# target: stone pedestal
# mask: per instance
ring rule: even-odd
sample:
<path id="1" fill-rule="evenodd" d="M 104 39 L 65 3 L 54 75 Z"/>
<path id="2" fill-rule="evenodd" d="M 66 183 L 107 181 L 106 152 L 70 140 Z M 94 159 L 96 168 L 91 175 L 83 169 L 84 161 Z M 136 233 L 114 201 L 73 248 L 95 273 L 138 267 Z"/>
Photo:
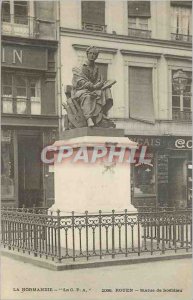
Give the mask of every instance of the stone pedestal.
<path id="1" fill-rule="evenodd" d="M 65 212 L 69 212 L 74 211 L 78 213 L 82 213 L 86 211 L 95 213 L 101 210 L 104 212 L 110 212 L 114 209 L 116 211 L 122 211 L 125 209 L 132 212 L 136 212 L 136 210 L 131 203 L 130 180 L 130 163 L 121 163 L 115 162 L 109 163 L 105 161 L 107 157 L 100 159 L 93 163 L 87 162 L 81 159 L 76 162 L 72 162 L 72 157 L 69 157 L 69 160 L 65 159 L 61 162 L 56 162 L 54 166 L 55 194 L 55 203 L 52 207 L 53 210 L 59 209 Z M 103 146 L 110 150 L 112 145 L 119 151 L 122 147 L 126 147 L 127 155 L 130 150 L 128 149 L 136 146 L 136 144 L 125 137 L 123 137 L 123 131 L 115 129 L 84 128 L 82 129 L 75 129 L 74 134 L 79 136 L 73 138 L 73 130 L 67 132 L 66 136 L 64 135 L 62 140 L 56 141 L 54 145 L 58 149 L 64 146 L 68 146 L 73 148 L 73 156 L 75 156 L 81 147 L 89 150 L 89 157 L 92 157 L 94 147 L 99 146 L 99 147 Z M 81 132 L 86 135 L 81 136 Z"/>
<path id="2" fill-rule="evenodd" d="M 126 209 L 134 214 L 128 218 L 128 248 L 138 248 L 137 229 L 137 223 L 132 227 L 136 220 L 136 209 L 131 203 L 130 172 L 130 162 L 120 163 L 115 159 L 108 163 L 109 151 L 113 149 L 117 154 L 121 149 L 125 149 L 125 157 L 128 158 L 131 148 L 135 148 L 137 144 L 124 137 L 123 130 L 112 129 L 86 128 L 82 128 L 69 131 L 61 137 L 61 140 L 55 142 L 54 146 L 57 150 L 54 158 L 58 160 L 60 148 L 68 146 L 73 150 L 73 155 L 67 159 L 66 157 L 62 162 L 56 162 L 54 166 L 55 194 L 55 203 L 50 209 L 56 211 L 58 208 L 61 212 L 61 216 L 68 215 L 71 221 L 72 211 L 74 211 L 75 216 L 82 215 L 85 219 L 85 211 L 88 211 L 89 219 L 92 219 L 91 213 L 95 213 L 94 217 L 96 222 L 94 224 L 98 224 L 99 220 L 98 214 L 100 209 L 104 213 L 112 213 L 112 209 L 116 212 L 122 212 Z M 95 232 L 92 227 L 88 227 L 87 240 L 87 245 L 91 252 L 95 249 L 99 249 L 99 227 L 96 225 Z M 93 163 L 90 162 L 95 148 L 98 147 L 107 148 L 107 155 Z M 86 154 L 88 150 L 88 163 L 83 159 L 73 162 L 73 160 L 81 149 L 86 149 Z M 79 226 L 74 229 L 74 239 L 76 251 L 79 251 L 80 239 L 80 235 Z M 102 247 L 105 249 L 107 234 L 106 227 L 102 225 L 101 232 L 101 239 Z M 108 239 L 109 247 L 112 247 L 112 216 L 110 216 L 109 223 Z M 82 248 L 86 252 L 86 233 L 84 225 L 81 230 Z M 115 237 L 114 241 L 116 250 L 119 246 L 119 228 L 115 227 Z M 121 228 L 122 234 L 121 246 L 124 250 L 125 244 L 125 227 L 123 224 Z M 68 245 L 69 249 L 73 249 L 72 237 L 70 233 L 68 236 Z M 61 243 L 62 247 L 66 247 L 65 235 L 61 233 Z M 94 235 L 96 244 L 93 247 L 93 239 Z M 78 158 L 85 158 L 83 153 Z M 77 217 L 75 224 L 81 220 Z M 133 239 L 132 236 L 132 229 L 133 231 Z"/>

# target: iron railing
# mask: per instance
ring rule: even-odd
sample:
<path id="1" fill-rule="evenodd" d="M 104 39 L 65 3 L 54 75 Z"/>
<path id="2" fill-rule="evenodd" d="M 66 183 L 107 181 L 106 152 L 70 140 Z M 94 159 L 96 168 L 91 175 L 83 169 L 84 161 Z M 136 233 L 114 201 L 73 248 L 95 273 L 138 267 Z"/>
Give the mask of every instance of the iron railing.
<path id="1" fill-rule="evenodd" d="M 147 39 L 151 38 L 151 31 L 149 30 L 145 30 L 133 28 L 128 28 L 128 35 L 134 37 L 149 38 Z"/>
<path id="2" fill-rule="evenodd" d="M 2 112 L 2 113 L 6 113 L 13 114 L 11 113 L 18 114 L 29 114 L 27 115 L 33 114 L 40 115 L 41 113 L 41 102 L 40 98 L 38 98 L 32 101 L 30 98 L 24 97 L 15 97 L 17 98 L 6 96 L 2 96 L 1 106 Z"/>
<path id="3" fill-rule="evenodd" d="M 107 25 L 106 27 L 106 25 L 98 24 L 88 23 L 82 22 L 82 30 L 91 31 L 102 32 L 106 32 Z"/>
<path id="4" fill-rule="evenodd" d="M 29 115 L 40 115 L 44 114 L 42 111 L 42 106 L 41 99 L 38 97 L 30 97 L 32 98 L 22 97 L 2 96 L 1 99 L 1 110 L 3 114 L 10 114 Z M 55 111 L 53 111 L 48 114 L 52 115 L 55 115 Z"/>
<path id="5" fill-rule="evenodd" d="M 57 38 L 57 22 L 55 21 L 45 20 L 39 19 L 35 17 L 24 16 L 20 16 L 9 14 L 11 15 L 2 15 L 2 27 L 1 25 L 3 35 L 20 36 L 33 38 L 40 39 L 45 39 L 56 40 Z"/>
<path id="6" fill-rule="evenodd" d="M 191 210 L 176 211 L 176 210 L 133 213 L 127 211 L 116 213 L 114 210 L 110 213 L 103 213 L 100 211 L 95 214 L 89 214 L 87 211 L 83 214 L 68 213 L 64 215 L 60 211 L 52 212 L 42 208 L 35 209 L 2 209 L 1 214 L 1 241 L 3 246 L 13 250 L 20 251 L 60 262 L 69 259 L 74 261 L 81 258 L 88 259 L 96 258 L 103 259 L 105 256 L 114 258 L 123 256 L 127 257 L 140 256 L 145 254 L 158 255 L 167 252 L 174 253 L 180 250 L 188 252 L 192 244 L 192 227 Z"/>
<path id="7" fill-rule="evenodd" d="M 182 121 L 191 122 L 192 120 L 192 112 L 190 111 L 181 111 L 173 109 L 172 112 L 172 119 L 176 121 Z"/>
<path id="8" fill-rule="evenodd" d="M 192 43 L 192 35 L 187 35 L 175 33 L 171 33 L 171 40 L 175 40 L 179 41 Z"/>

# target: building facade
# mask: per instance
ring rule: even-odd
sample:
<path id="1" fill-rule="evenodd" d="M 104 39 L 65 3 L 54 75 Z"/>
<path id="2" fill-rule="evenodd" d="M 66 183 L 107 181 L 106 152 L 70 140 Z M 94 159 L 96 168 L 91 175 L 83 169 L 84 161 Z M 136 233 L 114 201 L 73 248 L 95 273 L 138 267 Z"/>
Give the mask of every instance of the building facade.
<path id="1" fill-rule="evenodd" d="M 45 206 L 50 206 L 54 197 L 53 174 L 48 172 L 48 167 L 43 165 L 40 158 L 41 151 L 44 146 L 53 142 L 58 135 L 59 123 L 59 113 L 58 102 L 59 96 L 57 63 L 58 35 L 58 7 L 56 2 L 52 1 L 2 1 L 2 51 L 1 62 L 2 68 L 1 72 L 2 84 L 1 106 L 2 116 L 2 132 L 1 136 L 2 146 L 2 156 L 1 160 L 2 170 L 1 176 L 2 206 L 20 207 Z"/>
<path id="2" fill-rule="evenodd" d="M 114 103 L 109 116 L 115 121 L 117 128 L 123 128 L 126 136 L 141 145 L 147 146 L 147 155 L 151 161 L 148 165 L 133 164 L 131 177 L 132 201 L 135 206 L 163 206 L 190 207 L 192 198 L 192 160 L 191 156 L 192 142 L 192 106 L 191 102 L 192 62 L 192 6 L 191 1 L 101 1 L 62 0 L 60 1 L 2 1 L 2 106 L 2 161 L 2 205 L 19 207 L 43 206 L 50 206 L 54 201 L 53 167 L 41 164 L 40 154 L 43 147 L 53 142 L 64 128 L 64 116 L 66 112 L 62 107 L 62 102 L 66 102 L 65 87 L 72 83 L 72 68 L 84 62 L 86 48 L 91 45 L 99 47 L 100 51 L 97 63 L 105 79 L 118 81 L 112 88 Z"/>
<path id="3" fill-rule="evenodd" d="M 112 87 L 114 105 L 109 115 L 116 122 L 117 128 L 124 128 L 127 137 L 138 142 L 138 144 L 148 146 L 148 155 L 151 160 L 149 165 L 133 164 L 132 169 L 132 201 L 135 206 L 174 206 L 180 208 L 191 206 L 192 193 L 191 156 L 192 141 L 191 134 L 192 110 L 191 103 L 192 61 L 191 44 L 192 39 L 191 24 L 192 6 L 191 1 L 87 1 L 66 0 L 60 2 L 60 44 L 59 51 L 61 71 L 61 87 L 63 92 L 65 86 L 71 84 L 72 78 L 72 67 L 83 63 L 87 46 L 93 45 L 99 47 L 100 51 L 97 63 L 105 78 L 117 80 L 117 84 Z M 62 102 L 66 101 L 65 94 L 62 92 Z"/>

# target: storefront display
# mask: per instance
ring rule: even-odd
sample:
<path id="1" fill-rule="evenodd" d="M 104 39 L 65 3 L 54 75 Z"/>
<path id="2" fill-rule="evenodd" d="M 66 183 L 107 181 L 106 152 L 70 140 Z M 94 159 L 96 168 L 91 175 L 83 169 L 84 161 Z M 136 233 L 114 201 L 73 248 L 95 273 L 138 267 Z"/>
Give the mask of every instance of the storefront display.
<path id="1" fill-rule="evenodd" d="M 139 164 L 138 162 L 133 165 L 131 177 L 132 189 L 132 201 L 136 207 L 145 206 L 149 206 L 153 207 L 157 206 L 182 208 L 191 207 L 192 203 L 192 162 L 191 154 L 192 142 L 191 137 L 167 137 L 131 136 L 130 139 L 138 143 L 139 146 L 146 146 L 146 157 L 150 158 L 150 164 Z"/>

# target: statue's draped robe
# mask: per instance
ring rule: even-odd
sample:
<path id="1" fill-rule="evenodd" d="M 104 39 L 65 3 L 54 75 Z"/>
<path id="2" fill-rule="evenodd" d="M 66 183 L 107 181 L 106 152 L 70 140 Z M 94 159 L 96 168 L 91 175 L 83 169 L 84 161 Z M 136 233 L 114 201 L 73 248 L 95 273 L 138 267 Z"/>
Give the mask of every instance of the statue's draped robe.
<path id="1" fill-rule="evenodd" d="M 102 77 L 99 71 L 98 67 L 94 66 L 94 68 L 90 68 L 87 64 L 85 64 L 80 68 L 73 68 L 72 92 L 72 96 L 79 104 L 81 108 L 86 119 L 94 117 L 94 121 L 96 125 L 97 124 L 102 120 L 103 114 L 102 110 L 104 105 L 106 104 L 105 101 L 104 92 L 100 90 L 95 90 L 93 89 L 93 85 L 94 85 L 100 81 L 101 81 Z"/>

